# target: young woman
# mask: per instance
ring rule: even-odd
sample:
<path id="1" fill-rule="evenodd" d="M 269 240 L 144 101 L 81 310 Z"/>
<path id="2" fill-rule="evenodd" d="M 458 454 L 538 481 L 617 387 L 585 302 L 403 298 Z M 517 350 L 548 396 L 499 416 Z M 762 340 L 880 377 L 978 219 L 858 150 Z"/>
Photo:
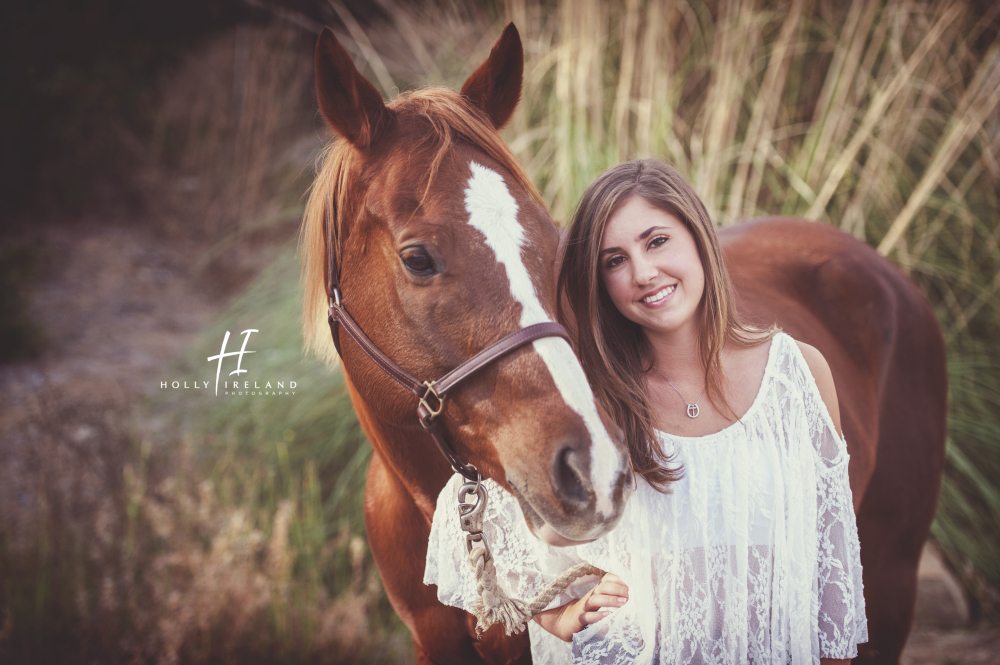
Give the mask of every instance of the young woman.
<path id="1" fill-rule="evenodd" d="M 847 663 L 867 637 L 858 539 L 847 470 L 848 461 L 832 374 L 820 352 L 774 329 L 758 329 L 741 323 L 711 219 L 692 188 L 672 166 L 653 160 L 640 160 L 610 168 L 587 189 L 574 218 L 558 283 L 576 318 L 580 358 L 598 400 L 624 431 L 638 483 L 619 526 L 598 541 L 557 550 L 530 538 L 516 502 L 494 486 L 487 522 L 499 579 L 511 595 L 528 598 L 567 567 L 584 560 L 609 572 L 598 584 L 581 582 L 560 598 L 529 627 L 535 663 Z M 445 488 L 434 519 L 425 582 L 436 584 L 442 602 L 469 608 L 475 584 L 461 565 L 463 547 L 454 515 L 453 489 Z"/>

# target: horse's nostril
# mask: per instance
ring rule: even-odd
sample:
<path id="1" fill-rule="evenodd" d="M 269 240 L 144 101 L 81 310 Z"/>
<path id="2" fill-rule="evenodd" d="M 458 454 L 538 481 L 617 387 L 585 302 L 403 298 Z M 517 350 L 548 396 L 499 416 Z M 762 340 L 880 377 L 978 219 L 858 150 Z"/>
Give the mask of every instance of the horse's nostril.
<path id="1" fill-rule="evenodd" d="M 584 507 L 589 504 L 591 492 L 589 477 L 589 455 L 582 455 L 574 445 L 567 445 L 558 450 L 553 460 L 552 476 L 556 491 L 563 500 L 569 503 Z"/>

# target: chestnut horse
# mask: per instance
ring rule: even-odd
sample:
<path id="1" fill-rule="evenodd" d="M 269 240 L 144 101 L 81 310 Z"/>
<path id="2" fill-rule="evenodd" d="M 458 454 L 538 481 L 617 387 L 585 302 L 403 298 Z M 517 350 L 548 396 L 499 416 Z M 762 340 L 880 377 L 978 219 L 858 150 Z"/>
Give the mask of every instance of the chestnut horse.
<path id="1" fill-rule="evenodd" d="M 379 350 L 416 377 L 436 378 L 514 330 L 553 319 L 558 231 L 540 201 L 540 196 L 497 131 L 510 119 L 520 96 L 524 57 L 517 31 L 509 24 L 488 58 L 457 94 L 447 89 L 425 89 L 401 95 L 387 105 L 327 29 L 316 48 L 317 91 L 321 114 L 341 139 L 328 153 L 308 202 L 303 229 L 306 342 L 328 358 L 335 356 L 326 319 L 328 271 L 338 270 L 343 304 Z M 918 293 L 893 267 L 864 244 L 823 225 L 783 220 L 747 223 L 719 232 L 747 318 L 778 323 L 790 334 L 819 348 L 831 364 L 841 403 L 843 425 L 852 457 L 850 471 L 859 525 L 871 640 L 867 653 L 872 662 L 896 662 L 910 628 L 918 558 L 934 512 L 943 456 L 945 392 L 943 343 L 933 313 Z M 456 454 L 515 495 L 533 532 L 549 543 L 596 538 L 615 526 L 633 480 L 619 431 L 599 409 L 568 343 L 550 336 L 508 354 L 468 381 L 448 401 L 441 416 Z M 506 637 L 497 625 L 476 641 L 473 618 L 464 611 L 442 605 L 422 580 L 431 520 L 437 496 L 453 471 L 415 418 L 416 399 L 389 379 L 342 330 L 338 340 L 350 396 L 374 451 L 368 473 L 365 512 L 369 543 L 390 601 L 411 632 L 419 663 L 530 663 L 527 635 Z"/>

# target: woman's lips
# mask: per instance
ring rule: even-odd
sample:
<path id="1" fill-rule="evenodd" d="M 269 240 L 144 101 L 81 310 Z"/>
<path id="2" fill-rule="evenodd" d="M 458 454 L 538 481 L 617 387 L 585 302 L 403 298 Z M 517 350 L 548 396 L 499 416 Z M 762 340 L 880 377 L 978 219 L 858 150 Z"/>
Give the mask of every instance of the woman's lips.
<path id="1" fill-rule="evenodd" d="M 639 301 L 642 305 L 649 307 L 657 307 L 662 305 L 672 297 L 676 291 L 677 283 L 664 287 L 646 296 L 642 297 Z"/>

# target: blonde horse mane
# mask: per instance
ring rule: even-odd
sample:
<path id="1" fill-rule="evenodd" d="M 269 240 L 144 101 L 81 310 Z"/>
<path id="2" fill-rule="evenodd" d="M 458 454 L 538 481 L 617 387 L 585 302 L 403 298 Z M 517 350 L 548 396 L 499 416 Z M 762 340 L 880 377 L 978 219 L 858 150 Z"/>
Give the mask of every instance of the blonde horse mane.
<path id="1" fill-rule="evenodd" d="M 361 158 L 360 153 L 348 142 L 342 140 L 329 144 L 319 161 L 318 174 L 311 187 L 300 232 L 301 278 L 304 293 L 303 314 L 305 350 L 334 365 L 338 360 L 327 322 L 328 299 L 325 282 L 326 278 L 327 243 L 332 243 L 338 265 L 342 265 L 341 248 L 335 239 L 343 237 L 341 231 L 350 220 L 350 194 L 355 173 Z M 429 121 L 438 144 L 431 165 L 421 202 L 427 197 L 441 163 L 456 137 L 478 148 L 508 171 L 519 185 L 538 203 L 544 207 L 541 196 L 512 152 L 484 113 L 474 108 L 455 91 L 440 87 L 429 87 L 402 94 L 386 105 L 399 116 L 420 116 Z M 324 219 L 329 211 L 330 237 L 325 231 Z"/>

